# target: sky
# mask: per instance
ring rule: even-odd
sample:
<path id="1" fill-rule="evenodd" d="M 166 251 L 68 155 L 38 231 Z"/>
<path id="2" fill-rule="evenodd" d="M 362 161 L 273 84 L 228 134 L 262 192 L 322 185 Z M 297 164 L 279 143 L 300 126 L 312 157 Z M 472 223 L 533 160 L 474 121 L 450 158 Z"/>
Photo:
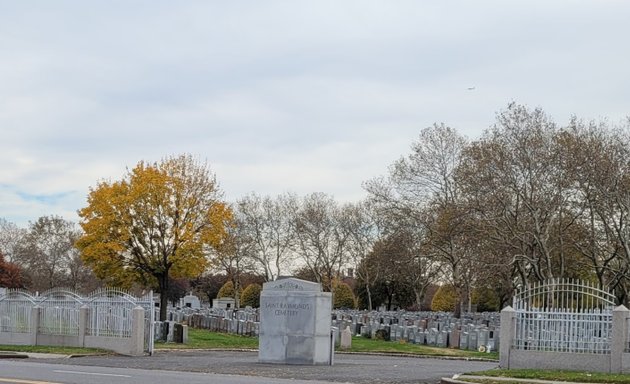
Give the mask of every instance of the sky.
<path id="1" fill-rule="evenodd" d="M 233 202 L 252 192 L 261 195 L 328 193 L 341 202 L 358 201 L 367 195 L 361 183 L 387 173 L 388 166 L 407 153 L 422 129 L 443 122 L 473 140 L 495 122 L 496 114 L 512 102 L 541 108 L 559 124 L 566 124 L 570 117 L 618 122 L 630 114 L 630 2 L 624 0 L 466 1 L 434 0 L 188 1 L 135 0 L 18 1 L 0 0 L 0 217 L 24 228 L 42 216 L 57 215 L 78 223 L 77 211 L 85 206 L 89 189 L 102 180 L 119 180 L 140 161 L 158 162 L 165 157 L 187 153 L 210 165 L 228 201 Z"/>

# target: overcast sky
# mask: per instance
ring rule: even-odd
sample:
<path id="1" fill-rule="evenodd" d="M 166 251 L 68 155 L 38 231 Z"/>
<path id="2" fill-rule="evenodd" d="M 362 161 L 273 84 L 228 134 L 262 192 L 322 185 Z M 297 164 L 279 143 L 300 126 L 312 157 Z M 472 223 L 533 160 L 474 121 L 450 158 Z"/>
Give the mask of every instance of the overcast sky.
<path id="1" fill-rule="evenodd" d="M 340 201 L 354 201 L 366 196 L 361 182 L 386 173 L 388 165 L 406 153 L 422 128 L 441 121 L 474 140 L 495 121 L 495 114 L 512 101 L 544 109 L 558 124 L 565 124 L 573 113 L 588 120 L 604 118 L 617 123 L 630 113 L 630 2 L 625 0 L 491 1 L 396 1 L 291 0 L 281 1 L 113 1 L 24 1 L 0 0 L 0 217 L 24 227 L 41 216 L 58 215 L 78 223 L 77 210 L 85 206 L 89 188 L 101 180 L 118 180 L 142 159 L 151 162 L 187 152 L 210 164 L 229 202 L 252 192 L 263 194 L 326 192 Z"/>

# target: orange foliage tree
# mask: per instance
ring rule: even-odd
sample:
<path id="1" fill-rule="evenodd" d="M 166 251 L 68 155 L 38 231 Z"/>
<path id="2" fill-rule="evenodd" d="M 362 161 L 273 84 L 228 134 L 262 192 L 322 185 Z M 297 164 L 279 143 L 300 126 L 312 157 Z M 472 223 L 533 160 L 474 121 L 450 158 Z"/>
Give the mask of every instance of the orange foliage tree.
<path id="1" fill-rule="evenodd" d="M 220 245 L 225 236 L 226 223 L 232 219 L 231 211 L 222 199 L 216 180 L 206 164 L 201 164 L 188 155 L 182 155 L 151 164 L 141 162 L 120 181 L 99 183 L 96 188 L 91 189 L 88 198 L 88 206 L 79 211 L 84 235 L 76 242 L 85 264 L 91 267 L 96 275 L 110 284 L 127 286 L 134 282 L 157 288 L 161 294 L 160 319 L 166 319 L 167 294 L 170 278 L 197 277 L 205 270 L 209 261 L 209 251 Z"/>

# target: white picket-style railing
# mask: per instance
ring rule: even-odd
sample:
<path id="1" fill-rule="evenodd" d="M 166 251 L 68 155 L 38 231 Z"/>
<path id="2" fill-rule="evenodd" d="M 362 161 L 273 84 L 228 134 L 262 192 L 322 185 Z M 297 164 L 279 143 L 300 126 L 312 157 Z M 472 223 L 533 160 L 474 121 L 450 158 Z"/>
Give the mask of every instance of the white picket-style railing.
<path id="1" fill-rule="evenodd" d="M 127 292 L 117 289 L 108 288 L 99 290 L 87 296 L 82 296 L 70 290 L 62 289 L 54 289 L 35 295 L 22 290 L 8 290 L 4 295 L 0 295 L 0 332 L 23 333 L 32 333 L 33 313 L 37 316 L 37 333 L 42 335 L 61 336 L 79 336 L 81 325 L 81 311 L 87 318 L 84 323 L 85 335 L 90 336 L 125 338 L 131 338 L 133 329 L 133 309 L 139 307 L 143 307 L 145 316 L 145 351 L 152 353 L 153 347 L 153 340 L 154 304 L 152 292 L 140 297 L 136 297 Z"/>

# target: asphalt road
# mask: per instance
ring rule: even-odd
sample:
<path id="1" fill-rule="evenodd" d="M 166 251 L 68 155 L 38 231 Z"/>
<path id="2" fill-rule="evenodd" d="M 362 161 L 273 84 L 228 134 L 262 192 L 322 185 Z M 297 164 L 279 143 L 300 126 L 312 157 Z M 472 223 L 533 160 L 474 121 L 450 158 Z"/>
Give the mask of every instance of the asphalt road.
<path id="1" fill-rule="evenodd" d="M 352 354 L 336 354 L 334 366 L 315 366 L 263 364 L 258 363 L 258 352 L 206 351 L 158 351 L 152 356 L 135 357 L 117 356 L 93 356 L 68 359 L 29 359 L 28 364 L 60 364 L 83 367 L 126 368 L 151 372 L 156 370 L 190 372 L 219 375 L 233 375 L 255 378 L 254 382 L 276 382 L 260 380 L 286 379 L 299 380 L 311 380 L 317 382 L 372 383 L 438 383 L 441 377 L 448 377 L 457 374 L 495 368 L 497 363 L 487 362 L 409 357 L 379 356 Z M 213 376 L 213 383 L 224 382 L 217 380 L 219 376 Z M 158 384 L 156 380 L 148 379 L 151 384 Z M 0 369 L 0 378 L 3 377 L 3 369 Z M 21 361 L 12 360 L 16 365 Z M 115 382 L 125 383 L 124 379 Z M 81 382 L 97 382 L 90 380 Z M 67 367 L 62 370 L 72 370 Z M 188 379 L 181 382 L 188 383 Z M 11 361 L 8 359 L 1 362 Z"/>
<path id="2" fill-rule="evenodd" d="M 0 383 L 29 384 L 109 384 L 113 383 L 122 384 L 142 384 L 146 383 L 159 384 L 183 383 L 188 384 L 256 384 L 260 383 L 273 384 L 327 384 L 326 382 L 267 378 L 248 376 L 226 375 L 207 373 L 184 372 L 120 368 L 115 368 L 58 364 L 51 364 L 31 361 L 15 361 L 11 362 L 4 360 L 0 362 Z"/>

